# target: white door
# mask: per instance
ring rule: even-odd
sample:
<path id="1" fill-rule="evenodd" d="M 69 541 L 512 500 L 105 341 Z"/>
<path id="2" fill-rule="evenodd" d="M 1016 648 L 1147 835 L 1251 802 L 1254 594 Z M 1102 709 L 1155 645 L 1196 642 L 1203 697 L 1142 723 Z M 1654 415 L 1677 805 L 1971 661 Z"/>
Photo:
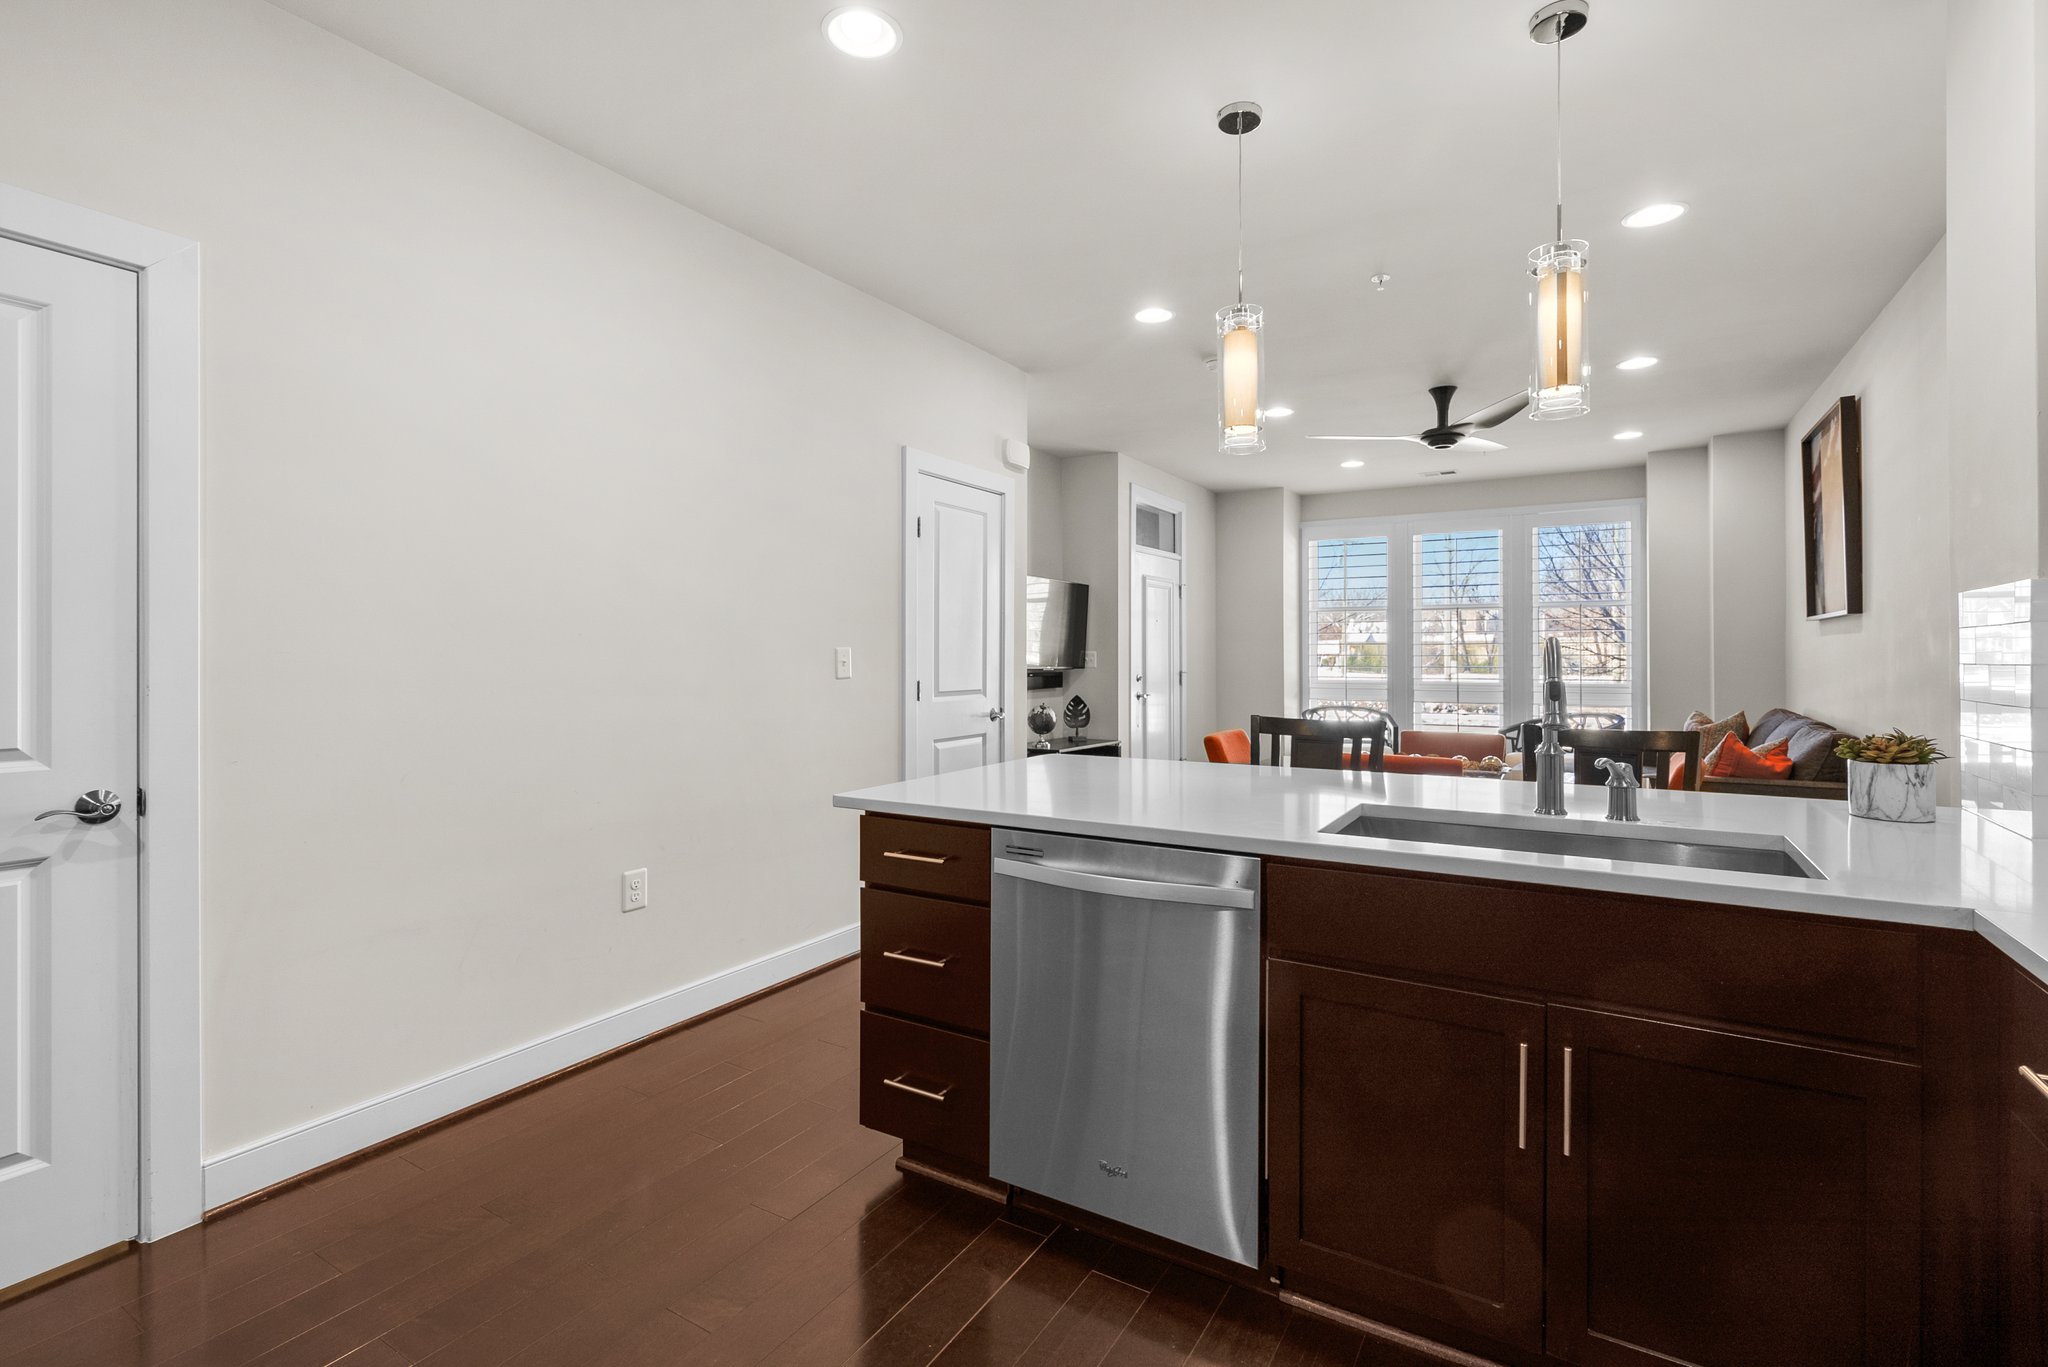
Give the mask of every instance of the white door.
<path id="1" fill-rule="evenodd" d="M 1177 557 L 1140 550 L 1133 555 L 1133 685 L 1134 691 L 1133 756 L 1142 759 L 1182 759 L 1181 696 L 1181 562 Z"/>
<path id="2" fill-rule="evenodd" d="M 912 745 L 907 778 L 996 763 L 1005 756 L 1007 680 L 1005 666 L 1005 495 L 924 472 L 913 473 L 911 581 Z"/>
<path id="3" fill-rule="evenodd" d="M 137 658 L 136 653 L 137 293 L 132 273 L 0 239 L 0 752 L 0 1288 L 135 1236 L 137 1228 Z M 122 807 L 111 819 L 90 823 L 67 814 L 89 789 L 117 794 Z"/>

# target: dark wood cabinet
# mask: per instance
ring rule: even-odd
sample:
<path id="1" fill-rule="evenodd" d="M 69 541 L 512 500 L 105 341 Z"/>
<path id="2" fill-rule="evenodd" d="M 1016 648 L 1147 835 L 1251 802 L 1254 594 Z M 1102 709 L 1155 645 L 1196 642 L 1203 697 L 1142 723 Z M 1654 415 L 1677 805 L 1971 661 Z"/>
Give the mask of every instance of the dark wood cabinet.
<path id="1" fill-rule="evenodd" d="M 1895 1062 L 1616 1014 L 1552 1006 L 1549 1013 L 1550 1121 L 1558 1140 L 1548 1158 L 1546 1349 L 1552 1356 L 1591 1367 L 1666 1367 L 1670 1364 L 1906 1364 L 1916 1361 L 1920 1267 L 1919 1069 Z"/>
<path id="2" fill-rule="evenodd" d="M 1543 1316 L 1543 1008 L 1537 1004 L 1274 959 L 1268 971 L 1270 1258 L 1287 1274 L 1350 1288 L 1377 1307 L 1394 1307 L 1533 1349 L 1540 1347 Z"/>
<path id="3" fill-rule="evenodd" d="M 2007 1367 L 2048 1367 L 2048 1098 L 2033 1081 L 2048 1071 L 2048 992 L 2028 974 L 2014 968 L 2007 989 L 2000 1083 L 2004 1106 L 2004 1189 L 2001 1202 L 2004 1231 L 2004 1332 Z"/>
<path id="4" fill-rule="evenodd" d="M 1969 1124 L 1929 1139 L 1924 1110 L 1966 1120 L 1975 1105 L 1951 1072 L 1969 1070 L 1963 979 L 1928 967 L 1953 932 L 1277 861 L 1267 865 L 1270 1270 L 1297 1292 L 1486 1355 L 1607 1367 L 1841 1367 L 1985 1360 L 1955 1351 L 1977 1333 L 1927 1254 L 1926 1228 L 1964 1229 L 1955 1192 L 1925 1174 L 1973 1164 Z M 2040 1293 L 2048 1244 L 2048 1096 L 2038 1095 L 2041 1128 L 2014 1132 L 2033 1146 L 2033 1186 L 2015 1186 L 2017 1259 Z M 1529 1118 L 1520 1121 L 1520 1043 L 1531 1043 Z M 2040 993 L 2039 1057 L 2048 1061 L 2048 993 Z M 1922 1316 L 1931 1300 L 1948 1307 L 1937 1321 Z"/>
<path id="5" fill-rule="evenodd" d="M 991 831 L 989 827 L 866 813 L 860 827 L 862 995 L 865 1007 L 860 1021 L 859 1112 L 861 1125 L 904 1140 L 905 1156 L 898 1165 L 920 1172 L 985 1185 L 989 1150 L 989 1027 Z"/>

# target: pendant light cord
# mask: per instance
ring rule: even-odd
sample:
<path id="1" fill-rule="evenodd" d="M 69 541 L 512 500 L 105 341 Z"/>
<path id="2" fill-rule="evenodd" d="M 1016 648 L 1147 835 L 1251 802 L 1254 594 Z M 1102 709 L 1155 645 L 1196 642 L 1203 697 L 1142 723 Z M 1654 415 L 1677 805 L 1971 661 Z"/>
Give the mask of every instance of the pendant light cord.
<path id="1" fill-rule="evenodd" d="M 1562 54 L 1565 44 L 1560 19 L 1560 37 L 1553 45 L 1556 50 L 1555 117 L 1556 164 L 1556 242 L 1564 241 L 1562 218 L 1563 184 L 1562 167 Z"/>
<path id="2" fill-rule="evenodd" d="M 1235 137 L 1237 145 L 1237 208 L 1238 254 L 1237 269 L 1238 305 L 1242 308 L 1244 301 L 1244 238 L 1243 215 L 1243 139 L 1246 131 L 1243 126 L 1243 116 L 1242 112 L 1238 116 L 1238 127 Z"/>

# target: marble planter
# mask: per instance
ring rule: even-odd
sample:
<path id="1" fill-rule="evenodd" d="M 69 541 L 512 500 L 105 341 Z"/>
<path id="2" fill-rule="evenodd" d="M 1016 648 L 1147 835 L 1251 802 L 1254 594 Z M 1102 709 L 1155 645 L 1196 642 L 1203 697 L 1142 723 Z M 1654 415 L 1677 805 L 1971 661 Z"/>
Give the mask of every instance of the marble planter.
<path id="1" fill-rule="evenodd" d="M 1896 822 L 1931 822 L 1935 820 L 1935 766 L 1931 764 L 1884 764 L 1848 760 L 1848 803 L 1853 816 Z"/>

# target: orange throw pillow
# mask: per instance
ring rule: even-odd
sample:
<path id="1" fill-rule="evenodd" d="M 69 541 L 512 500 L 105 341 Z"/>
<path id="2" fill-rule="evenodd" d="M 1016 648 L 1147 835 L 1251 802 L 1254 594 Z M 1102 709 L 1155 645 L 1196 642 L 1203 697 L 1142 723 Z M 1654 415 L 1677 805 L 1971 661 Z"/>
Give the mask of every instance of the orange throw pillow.
<path id="1" fill-rule="evenodd" d="M 1710 777 L 1734 779 L 1788 779 L 1793 771 L 1793 762 L 1782 746 L 1775 744 L 1766 746 L 1763 752 L 1753 751 L 1742 741 L 1731 734 L 1718 746 L 1708 771 Z"/>

